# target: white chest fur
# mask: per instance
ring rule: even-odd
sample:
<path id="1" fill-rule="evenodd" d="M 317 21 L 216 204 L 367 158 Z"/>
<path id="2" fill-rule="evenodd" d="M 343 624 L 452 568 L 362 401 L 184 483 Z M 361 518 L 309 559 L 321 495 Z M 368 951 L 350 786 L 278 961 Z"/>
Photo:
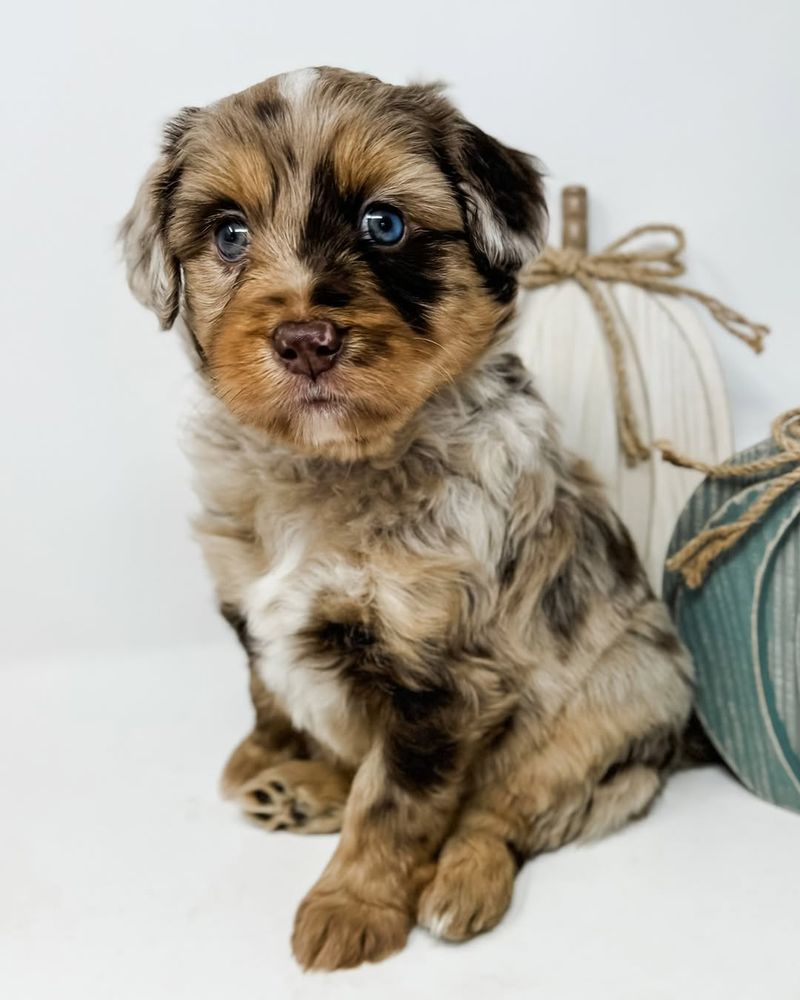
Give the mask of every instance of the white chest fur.
<path id="1" fill-rule="evenodd" d="M 363 587 L 363 574 L 343 563 L 334 564 L 309 556 L 307 540 L 298 532 L 287 535 L 287 540 L 269 572 L 255 580 L 246 591 L 244 604 L 249 630 L 259 650 L 257 668 L 265 685 L 277 698 L 297 729 L 307 732 L 345 761 L 356 763 L 366 751 L 364 735 L 354 725 L 353 710 L 348 700 L 346 687 L 336 671 L 310 659 L 303 647 L 303 635 L 314 615 L 315 598 L 323 589 L 352 594 L 358 593 Z"/>

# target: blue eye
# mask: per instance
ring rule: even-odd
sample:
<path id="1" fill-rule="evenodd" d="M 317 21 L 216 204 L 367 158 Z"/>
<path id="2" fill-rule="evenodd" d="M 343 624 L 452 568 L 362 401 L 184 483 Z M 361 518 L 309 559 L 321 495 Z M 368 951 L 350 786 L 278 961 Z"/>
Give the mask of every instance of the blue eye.
<path id="1" fill-rule="evenodd" d="M 389 205 L 374 203 L 365 209 L 361 222 L 361 230 L 372 242 L 384 246 L 396 245 L 402 238 L 405 232 L 405 225 L 402 214 L 396 209 Z"/>
<path id="2" fill-rule="evenodd" d="M 227 219 L 218 225 L 215 231 L 215 241 L 218 251 L 224 260 L 231 262 L 241 259 L 244 255 L 249 244 L 249 233 L 246 224 L 238 219 Z"/>

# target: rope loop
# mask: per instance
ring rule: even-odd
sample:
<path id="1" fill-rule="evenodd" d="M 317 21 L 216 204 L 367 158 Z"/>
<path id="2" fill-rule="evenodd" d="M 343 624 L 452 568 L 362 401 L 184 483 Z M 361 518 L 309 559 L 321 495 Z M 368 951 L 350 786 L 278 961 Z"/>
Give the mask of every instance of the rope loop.
<path id="1" fill-rule="evenodd" d="M 716 321 L 732 335 L 745 342 L 756 354 L 762 350 L 769 330 L 767 326 L 753 322 L 716 299 L 688 286 L 679 284 L 673 280 L 686 272 L 682 257 L 686 243 L 684 233 L 679 227 L 664 223 L 654 223 L 634 228 L 596 254 L 588 254 L 576 249 L 548 247 L 521 271 L 519 281 L 521 286 L 532 290 L 574 279 L 584 288 L 596 311 L 612 357 L 615 381 L 615 404 L 619 436 L 628 464 L 634 465 L 650 456 L 650 448 L 641 440 L 633 408 L 623 342 L 607 299 L 600 288 L 602 283 L 625 282 L 659 294 L 689 297 L 705 306 Z M 654 247 L 644 244 L 643 237 L 660 237 L 663 243 Z"/>
<path id="2" fill-rule="evenodd" d="M 717 465 L 704 463 L 678 452 L 667 442 L 655 442 L 665 460 L 676 466 L 695 469 L 712 478 L 746 478 L 764 475 L 772 480 L 735 522 L 706 529 L 690 540 L 667 561 L 667 569 L 681 573 L 691 589 L 701 586 L 714 560 L 733 547 L 779 498 L 795 485 L 800 485 L 800 406 L 782 413 L 773 421 L 771 431 L 777 450 L 774 454 L 748 462 L 736 463 L 728 462 Z"/>

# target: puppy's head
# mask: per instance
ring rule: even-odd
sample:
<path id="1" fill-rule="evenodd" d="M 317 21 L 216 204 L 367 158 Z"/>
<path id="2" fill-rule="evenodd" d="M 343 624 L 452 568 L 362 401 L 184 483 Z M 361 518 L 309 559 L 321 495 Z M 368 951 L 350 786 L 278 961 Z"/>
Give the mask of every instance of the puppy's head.
<path id="1" fill-rule="evenodd" d="M 433 86 L 390 86 L 371 77 L 323 67 L 276 77 L 206 108 L 187 108 L 167 125 L 162 154 L 151 169 L 122 228 L 130 284 L 138 299 L 154 310 L 165 328 L 180 318 L 211 387 L 238 418 L 303 451 L 349 459 L 381 451 L 428 397 L 479 359 L 512 311 L 518 269 L 542 242 L 546 216 L 540 176 L 529 157 L 505 147 L 463 119 Z"/>

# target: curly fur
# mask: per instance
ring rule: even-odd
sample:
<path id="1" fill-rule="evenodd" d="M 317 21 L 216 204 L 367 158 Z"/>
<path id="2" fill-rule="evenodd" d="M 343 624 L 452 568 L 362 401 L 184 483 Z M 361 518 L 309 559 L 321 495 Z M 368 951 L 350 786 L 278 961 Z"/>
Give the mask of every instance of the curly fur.
<path id="1" fill-rule="evenodd" d="M 202 510 L 195 525 L 224 610 L 248 650 L 257 725 L 227 763 L 223 789 L 266 829 L 343 830 L 334 858 L 297 913 L 294 953 L 307 968 L 336 968 L 378 959 L 402 946 L 415 920 L 447 939 L 462 940 L 495 925 L 509 904 L 515 874 L 522 860 L 573 840 L 600 835 L 647 811 L 669 772 L 689 713 L 693 671 L 662 604 L 653 597 L 629 537 L 586 464 L 563 452 L 550 414 L 518 359 L 504 348 L 518 267 L 543 239 L 544 207 L 536 164 L 467 124 L 434 87 L 400 88 L 339 70 L 313 70 L 268 81 L 207 109 L 187 109 L 168 129 L 164 149 L 124 226 L 132 288 L 168 325 L 177 321 L 195 357 L 208 402 L 196 422 L 192 449 Z M 283 371 L 270 350 L 270 332 L 283 318 L 330 317 L 348 333 L 343 358 L 316 389 Z M 353 231 L 353 206 L 376 197 L 401 204 L 414 232 L 393 257 L 360 244 Z M 209 227 L 232 203 L 248 217 L 253 233 L 248 261 L 238 270 L 226 269 L 214 255 Z"/>

